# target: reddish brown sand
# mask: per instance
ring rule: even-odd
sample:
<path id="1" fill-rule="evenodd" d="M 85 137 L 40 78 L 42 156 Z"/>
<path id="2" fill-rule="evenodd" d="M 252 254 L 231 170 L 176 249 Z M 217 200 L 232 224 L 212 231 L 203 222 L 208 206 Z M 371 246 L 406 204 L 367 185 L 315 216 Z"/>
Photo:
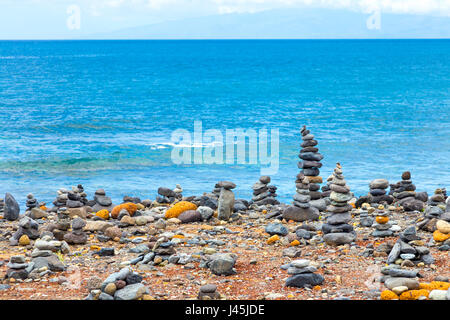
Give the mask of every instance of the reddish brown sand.
<path id="1" fill-rule="evenodd" d="M 225 240 L 228 244 L 216 248 L 218 252 L 229 252 L 238 254 L 236 266 L 237 274 L 229 276 L 215 276 L 207 268 L 198 268 L 199 262 L 193 262 L 186 266 L 178 265 L 157 266 L 155 271 L 138 271 L 135 265 L 131 267 L 143 275 L 145 284 L 149 287 L 151 299 L 195 299 L 202 283 L 215 283 L 219 291 L 226 299 L 263 299 L 269 293 L 277 293 L 283 295 L 278 299 L 312 299 L 316 300 L 331 299 L 342 296 L 355 300 L 379 298 L 379 294 L 370 294 L 371 289 L 385 290 L 383 284 L 370 282 L 385 263 L 387 256 L 375 257 L 365 257 L 359 256 L 370 242 L 376 247 L 388 241 L 393 244 L 398 238 L 373 239 L 362 241 L 363 235 L 373 230 L 367 229 L 358 234 L 357 248 L 351 250 L 349 246 L 331 247 L 326 244 L 298 246 L 301 251 L 300 258 L 318 262 L 330 261 L 316 272 L 324 276 L 325 280 L 321 286 L 310 289 L 291 288 L 283 286 L 288 275 L 280 266 L 294 259 L 282 255 L 282 251 L 289 247 L 288 243 L 283 244 L 279 241 L 271 245 L 265 243 L 269 236 L 264 231 L 265 225 L 273 221 L 265 220 L 249 220 L 245 218 L 242 224 L 229 223 L 224 226 L 240 234 L 220 234 L 213 237 L 198 231 L 212 228 L 212 225 L 198 223 L 182 225 L 169 225 L 164 231 L 182 230 L 189 236 L 200 234 L 204 237 Z M 9 283 L 11 288 L 0 291 L 0 299 L 83 299 L 90 293 L 86 287 L 87 279 L 95 275 L 103 279 L 120 269 L 119 263 L 134 258 L 137 254 L 126 253 L 110 257 L 95 257 L 88 251 L 91 245 L 106 247 L 115 246 L 117 251 L 121 248 L 132 248 L 133 244 L 119 244 L 113 241 L 101 243 L 91 238 L 86 246 L 72 246 L 72 252 L 85 249 L 87 253 L 77 257 L 65 256 L 65 263 L 79 268 L 81 283 L 79 288 L 48 282 L 52 278 L 64 276 L 70 278 L 74 273 L 62 272 L 49 276 L 38 282 L 24 283 Z M 430 250 L 436 261 L 433 265 L 419 268 L 420 272 L 424 277 L 420 282 L 428 282 L 434 280 L 436 276 L 450 277 L 449 253 L 439 251 L 433 246 Z M 0 268 L 3 277 L 6 273 L 6 265 L 10 256 L 25 252 L 30 253 L 33 248 L 10 247 L 6 241 L 1 241 L 0 259 L 5 261 Z M 193 247 L 177 244 L 176 251 L 188 253 L 199 252 L 205 247 L 197 246 Z M 286 223 L 291 232 L 300 223 Z M 431 233 L 420 233 L 426 242 L 431 237 Z M 399 217 L 399 224 L 412 220 Z M 248 221 L 254 224 L 250 227 L 246 225 Z M 255 246 L 258 250 L 252 250 L 251 246 Z"/>

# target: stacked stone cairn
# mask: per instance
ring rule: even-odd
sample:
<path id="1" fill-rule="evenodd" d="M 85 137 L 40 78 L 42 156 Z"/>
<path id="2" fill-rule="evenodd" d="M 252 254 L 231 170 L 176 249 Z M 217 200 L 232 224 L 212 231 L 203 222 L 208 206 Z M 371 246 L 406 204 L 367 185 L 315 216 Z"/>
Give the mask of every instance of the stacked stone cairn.
<path id="1" fill-rule="evenodd" d="M 58 208 L 57 215 L 57 219 L 56 223 L 53 223 L 47 226 L 47 231 L 51 232 L 56 239 L 60 241 L 64 240 L 64 236 L 68 233 L 71 225 L 71 219 L 69 213 L 65 207 L 60 207 L 62 208 Z"/>
<path id="2" fill-rule="evenodd" d="M 215 186 L 219 186 L 221 189 L 219 196 L 218 203 L 218 219 L 222 220 L 227 221 L 231 218 L 231 216 L 234 211 L 235 200 L 235 196 L 232 190 L 237 186 L 234 183 L 229 181 L 221 181 Z"/>
<path id="3" fill-rule="evenodd" d="M 356 238 L 356 234 L 350 224 L 347 223 L 351 221 L 351 214 L 352 206 L 347 203 L 353 198 L 353 196 L 344 179 L 341 165 L 338 162 L 333 173 L 333 178 L 331 181 L 330 188 L 332 191 L 330 195 L 331 204 L 327 207 L 327 211 L 331 213 L 327 220 L 327 223 L 323 224 L 322 229 L 324 235 L 323 240 L 330 245 L 341 245 L 353 242 Z"/>
<path id="4" fill-rule="evenodd" d="M 69 244 L 85 244 L 87 241 L 87 235 L 83 230 L 83 229 L 86 225 L 86 221 L 79 217 L 75 217 L 72 221 L 71 225 L 72 231 L 68 232 L 69 233 L 64 234 L 64 240 Z"/>
<path id="5" fill-rule="evenodd" d="M 156 202 L 163 204 L 170 204 L 174 202 L 177 198 L 177 194 L 172 190 L 169 188 L 163 187 L 159 187 L 157 192 L 159 196 L 156 197 Z"/>
<path id="6" fill-rule="evenodd" d="M 20 279 L 23 280 L 27 279 L 29 272 L 30 272 L 28 263 L 26 263 L 25 258 L 24 256 L 12 256 L 7 266 L 6 278 Z"/>
<path id="7" fill-rule="evenodd" d="M 374 224 L 375 218 L 371 215 L 375 212 L 375 208 L 371 207 L 369 203 L 363 203 L 360 209 L 358 209 L 359 211 L 359 223 L 361 227 L 370 227 Z"/>
<path id="8" fill-rule="evenodd" d="M 29 217 L 23 216 L 19 221 L 18 229 L 9 240 L 11 246 L 17 246 L 19 243 L 24 245 L 28 242 L 29 244 L 29 239 L 35 239 L 39 238 L 40 234 L 39 229 L 39 224 L 34 220 Z"/>
<path id="9" fill-rule="evenodd" d="M 216 300 L 221 298 L 221 296 L 219 292 L 217 290 L 217 286 L 214 284 L 207 284 L 200 287 L 199 293 L 197 299 L 200 300 Z"/>
<path id="10" fill-rule="evenodd" d="M 293 206 L 290 206 L 285 209 L 282 215 L 283 218 L 287 220 L 291 220 L 299 222 L 311 220 L 319 220 L 319 210 L 310 204 L 311 199 L 310 194 L 310 187 L 309 178 L 302 173 L 297 174 L 296 187 L 296 193 L 293 198 Z"/>
<path id="11" fill-rule="evenodd" d="M 445 192 L 445 188 L 437 188 L 434 193 L 429 199 L 429 205 L 432 206 L 437 206 L 441 208 L 443 210 L 445 210 L 445 206 L 446 196 L 444 192 Z"/>
<path id="12" fill-rule="evenodd" d="M 417 224 L 418 229 L 423 230 L 429 232 L 434 232 L 436 229 L 436 224 L 438 220 L 439 220 L 446 210 L 445 199 L 442 189 L 436 189 L 434 195 L 430 197 L 429 202 L 425 209 L 424 216 L 418 219 Z"/>
<path id="13" fill-rule="evenodd" d="M 399 238 L 393 247 L 388 256 L 387 260 L 387 264 L 390 264 L 417 265 L 422 262 L 427 265 L 434 263 L 434 259 L 430 253 L 430 251 L 427 247 L 423 245 L 423 242 L 419 236 L 417 236 L 416 230 L 415 226 L 410 226 L 401 233 Z"/>
<path id="14" fill-rule="evenodd" d="M 273 205 L 279 204 L 279 200 L 276 200 L 277 195 L 276 193 L 277 187 L 273 185 L 269 185 L 271 180 L 269 176 L 261 176 L 258 182 L 257 182 L 252 186 L 253 192 L 252 203 L 253 203 L 259 206 L 268 204 Z"/>
<path id="15" fill-rule="evenodd" d="M 53 212 L 57 212 L 59 208 L 64 207 L 66 207 L 66 203 L 68 199 L 68 196 L 69 190 L 65 189 L 66 188 L 62 188 L 58 190 L 57 191 L 57 196 L 55 200 L 53 202 L 54 207 L 50 210 Z"/>
<path id="16" fill-rule="evenodd" d="M 181 200 L 183 198 L 182 194 L 183 190 L 180 184 L 176 184 L 176 186 L 173 190 L 175 194 L 176 199 Z"/>
<path id="17" fill-rule="evenodd" d="M 384 179 L 376 179 L 370 182 L 369 186 L 370 190 L 369 193 L 372 197 L 372 201 L 369 203 L 379 203 L 392 204 L 394 200 L 393 196 L 387 194 L 387 188 L 389 187 L 389 183 L 388 180 Z"/>
<path id="18" fill-rule="evenodd" d="M 426 200 L 427 202 L 428 196 L 424 193 L 415 193 L 416 187 L 412 182 L 411 177 L 411 173 L 408 171 L 402 173 L 402 181 L 398 182 L 397 184 L 391 185 L 391 189 L 390 193 L 394 198 L 394 202 L 400 206 L 402 206 L 405 211 L 421 211 L 424 207 Z"/>
<path id="19" fill-rule="evenodd" d="M 301 288 L 308 287 L 310 288 L 322 284 L 325 278 L 320 274 L 316 274 L 317 268 L 311 265 L 311 261 L 304 259 L 296 260 L 290 262 L 287 267 L 287 271 L 290 276 L 285 282 L 285 286 L 290 287 L 294 287 Z"/>
<path id="20" fill-rule="evenodd" d="M 394 235 L 394 231 L 392 229 L 393 224 L 390 220 L 389 215 L 386 211 L 384 206 L 380 204 L 376 210 L 375 212 L 376 214 L 375 221 L 373 225 L 371 226 L 375 228 L 371 235 L 375 237 L 389 237 Z"/>
<path id="21" fill-rule="evenodd" d="M 95 191 L 95 192 L 93 201 L 90 201 L 89 204 L 92 208 L 94 212 L 97 212 L 103 210 L 108 210 L 110 213 L 114 207 L 114 205 L 110 197 L 106 196 L 106 193 L 104 189 L 99 189 Z"/>
<path id="22" fill-rule="evenodd" d="M 302 139 L 301 148 L 299 155 L 300 160 L 298 163 L 298 167 L 305 176 L 309 178 L 309 185 L 311 205 L 318 208 L 320 211 L 324 211 L 326 206 L 324 200 L 321 200 L 320 184 L 322 183 L 322 177 L 320 177 L 320 170 L 318 169 L 322 167 L 321 159 L 322 161 L 323 157 L 318 151 L 319 151 L 317 147 L 318 141 L 314 139 L 314 135 L 311 134 L 309 129 L 308 131 L 305 126 L 303 126 L 301 130 Z"/>
<path id="23" fill-rule="evenodd" d="M 38 203 L 33 194 L 31 194 L 31 193 L 27 195 L 26 208 L 27 206 L 26 212 L 30 211 L 34 208 L 38 208 L 39 207 L 39 203 Z"/>
<path id="24" fill-rule="evenodd" d="M 408 290 L 419 290 L 420 284 L 417 278 L 422 277 L 418 270 L 410 269 L 404 269 L 396 263 L 391 263 L 386 266 L 382 267 L 381 270 L 382 275 L 381 282 L 383 282 L 386 288 L 394 293 L 396 298 L 399 296 L 406 297 Z M 409 252 L 413 252 L 412 248 L 406 249 L 405 246 L 405 250 Z"/>
<path id="25" fill-rule="evenodd" d="M 139 197 L 125 196 L 124 196 L 122 200 L 122 204 L 125 203 L 132 203 L 137 204 L 141 203 L 141 199 Z"/>
<path id="26" fill-rule="evenodd" d="M 85 300 L 138 300 L 144 298 L 145 295 L 149 293 L 148 288 L 142 283 L 143 277 L 137 273 L 133 272 L 130 267 L 126 267 L 117 272 L 110 275 L 104 280 L 99 289 L 93 289 L 86 298 Z"/>
<path id="27" fill-rule="evenodd" d="M 56 253 L 62 254 L 66 254 L 70 253 L 70 248 L 68 244 L 64 241 L 60 241 L 54 240 L 51 235 L 43 235 L 42 238 L 36 240 L 34 244 L 34 248 L 31 254 L 32 260 L 30 264 L 32 264 L 31 271 L 29 275 L 30 278 L 37 278 L 44 267 L 49 270 L 53 272 L 60 272 L 66 270 L 66 266 L 61 262 Z"/>
<path id="28" fill-rule="evenodd" d="M 173 241 L 169 241 L 167 237 L 164 236 L 159 238 L 151 237 L 148 244 L 139 245 L 135 248 L 130 251 L 139 253 L 138 257 L 137 257 L 131 261 L 131 265 L 163 265 L 170 262 L 175 263 L 179 261 L 170 261 L 170 258 L 176 255 L 175 244 Z"/>

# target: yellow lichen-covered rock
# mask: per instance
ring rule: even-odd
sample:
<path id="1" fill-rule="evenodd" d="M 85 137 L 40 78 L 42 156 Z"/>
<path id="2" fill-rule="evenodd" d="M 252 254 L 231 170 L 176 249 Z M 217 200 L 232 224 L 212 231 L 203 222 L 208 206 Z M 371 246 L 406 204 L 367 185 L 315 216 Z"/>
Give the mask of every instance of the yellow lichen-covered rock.
<path id="1" fill-rule="evenodd" d="M 440 230 L 435 230 L 433 234 L 433 239 L 437 242 L 442 242 L 448 240 L 446 239 L 450 239 L 450 234 L 445 234 L 439 231 Z"/>
<path id="2" fill-rule="evenodd" d="M 120 211 L 124 209 L 127 210 L 130 215 L 132 217 L 137 210 L 138 209 L 136 204 L 129 202 L 117 206 L 113 208 L 113 209 L 111 212 L 111 217 L 116 219 L 119 215 Z"/>
<path id="3" fill-rule="evenodd" d="M 105 209 L 99 211 L 96 213 L 96 217 L 97 216 L 105 220 L 108 220 L 109 218 L 109 211 Z"/>
<path id="4" fill-rule="evenodd" d="M 28 236 L 26 235 L 22 235 L 19 239 L 19 245 L 24 246 L 25 246 L 30 244 L 30 240 Z"/>
<path id="5" fill-rule="evenodd" d="M 176 218 L 182 213 L 185 211 L 190 210 L 196 210 L 197 208 L 198 207 L 194 204 L 190 202 L 186 201 L 180 201 L 174 205 L 166 211 L 165 216 L 168 219 L 172 218 Z"/>
<path id="6" fill-rule="evenodd" d="M 410 290 L 403 292 L 400 296 L 400 300 L 416 300 L 421 296 L 428 298 L 429 292 L 429 291 L 424 289 L 420 289 L 418 290 Z"/>
<path id="7" fill-rule="evenodd" d="M 267 240 L 267 244 L 271 244 L 274 243 L 280 239 L 278 235 L 274 235 L 272 236 Z"/>
<path id="8" fill-rule="evenodd" d="M 419 286 L 420 289 L 423 289 L 431 291 L 434 290 L 447 290 L 450 288 L 450 284 L 449 282 L 437 281 L 433 281 L 429 283 L 420 283 Z"/>
<path id="9" fill-rule="evenodd" d="M 382 292 L 380 296 L 381 300 L 398 300 L 399 298 L 399 296 L 392 291 L 390 290 L 386 290 Z"/>
<path id="10" fill-rule="evenodd" d="M 389 218 L 384 216 L 376 216 L 376 222 L 379 224 L 386 224 L 389 220 Z"/>

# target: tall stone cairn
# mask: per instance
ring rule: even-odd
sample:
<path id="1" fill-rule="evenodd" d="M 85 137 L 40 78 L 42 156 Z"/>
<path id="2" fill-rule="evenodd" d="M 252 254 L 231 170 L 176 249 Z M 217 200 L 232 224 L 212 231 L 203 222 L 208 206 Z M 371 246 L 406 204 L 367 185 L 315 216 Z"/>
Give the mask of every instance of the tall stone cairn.
<path id="1" fill-rule="evenodd" d="M 338 162 L 333 173 L 333 177 L 330 184 L 331 193 L 330 196 L 331 204 L 327 207 L 327 211 L 331 213 L 326 222 L 322 227 L 322 230 L 324 234 L 323 240 L 330 245 L 340 245 L 350 243 L 354 241 L 356 237 L 353 227 L 349 223 L 351 220 L 351 214 L 352 206 L 348 204 L 348 201 L 352 199 L 352 194 L 344 179 L 343 173 L 341 165 Z"/>
<path id="2" fill-rule="evenodd" d="M 302 136 L 301 151 L 300 149 L 299 158 L 302 160 L 298 162 L 298 168 L 302 170 L 299 172 L 303 174 L 309 179 L 310 200 L 314 201 L 315 200 L 321 199 L 320 185 L 322 182 L 322 177 L 320 177 L 320 170 L 318 169 L 322 167 L 321 159 L 322 160 L 324 156 L 320 154 L 317 145 L 318 145 L 318 141 L 314 139 L 314 135 L 310 133 L 311 132 L 304 125 L 300 131 Z"/>

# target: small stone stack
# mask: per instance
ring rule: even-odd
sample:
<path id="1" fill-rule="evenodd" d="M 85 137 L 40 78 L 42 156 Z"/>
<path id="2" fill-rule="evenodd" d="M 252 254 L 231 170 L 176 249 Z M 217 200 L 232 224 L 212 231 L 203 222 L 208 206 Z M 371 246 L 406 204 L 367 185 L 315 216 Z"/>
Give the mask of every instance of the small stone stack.
<path id="1" fill-rule="evenodd" d="M 175 194 L 176 199 L 181 200 L 183 198 L 182 194 L 183 190 L 180 184 L 176 184 L 176 186 L 173 190 Z"/>
<path id="2" fill-rule="evenodd" d="M 33 194 L 32 195 L 31 193 L 27 195 L 26 208 L 27 206 L 26 212 L 28 212 L 30 211 L 34 208 L 38 208 L 39 206 L 39 204 L 35 198 Z"/>
<path id="3" fill-rule="evenodd" d="M 84 187 L 80 184 L 78 184 L 77 187 L 72 187 L 72 191 L 79 194 L 80 196 L 80 201 L 84 204 L 82 205 L 87 205 L 88 201 L 87 199 L 87 195 L 84 190 Z"/>
<path id="4" fill-rule="evenodd" d="M 433 195 L 433 196 L 430 197 L 429 201 L 429 205 L 432 206 L 436 206 L 440 207 L 443 211 L 445 210 L 445 206 L 446 196 L 445 198 L 444 190 L 440 188 L 439 188 L 437 189 L 436 189 Z"/>
<path id="5" fill-rule="evenodd" d="M 87 235 L 83 230 L 83 229 L 86 225 L 86 221 L 80 217 L 76 217 L 78 218 L 73 219 L 71 224 L 72 230 L 72 231 L 65 234 L 64 236 L 64 240 L 69 244 L 85 244 L 87 241 Z"/>
<path id="6" fill-rule="evenodd" d="M 221 189 L 219 196 L 218 203 L 218 219 L 222 220 L 227 221 L 231 218 L 231 214 L 232 214 L 234 210 L 235 200 L 235 196 L 232 190 L 237 186 L 234 183 L 229 181 L 221 181 L 215 186 L 219 186 Z"/>
<path id="7" fill-rule="evenodd" d="M 129 269 L 131 268 L 126 267 L 117 272 L 110 275 L 104 280 L 99 289 L 95 289 L 90 292 L 86 300 L 137 300 L 142 298 L 150 292 L 147 287 L 142 283 L 143 277 Z"/>
<path id="8" fill-rule="evenodd" d="M 159 187 L 157 193 L 158 191 L 159 196 L 156 197 L 156 202 L 163 204 L 170 204 L 174 202 L 177 198 L 177 194 L 172 190 L 169 188 L 163 187 Z"/>
<path id="9" fill-rule="evenodd" d="M 313 287 L 322 284 L 325 278 L 322 275 L 314 273 L 318 269 L 315 267 L 310 265 L 310 261 L 305 259 L 301 259 L 299 260 L 294 260 L 289 263 L 287 271 L 290 276 L 286 281 L 285 286 L 290 287 L 304 288 L 305 287 Z"/>
<path id="10" fill-rule="evenodd" d="M 217 286 L 213 284 L 207 284 L 200 287 L 199 293 L 197 299 L 202 300 L 215 300 L 220 299 L 221 296 L 220 295 L 218 291 L 217 293 Z"/>
<path id="11" fill-rule="evenodd" d="M 297 174 L 296 187 L 296 193 L 293 198 L 293 206 L 290 206 L 285 209 L 282 215 L 283 218 L 287 220 L 291 220 L 300 222 L 310 220 L 318 220 L 319 216 L 319 210 L 310 204 L 311 197 L 310 196 L 310 189 L 309 178 L 302 173 Z"/>
<path id="12" fill-rule="evenodd" d="M 277 187 L 269 184 L 271 180 L 269 176 L 261 176 L 258 182 L 257 182 L 252 186 L 253 192 L 252 202 L 259 206 L 268 204 L 275 205 L 280 203 L 276 199 L 277 195 L 276 193 Z"/>
<path id="13" fill-rule="evenodd" d="M 331 204 L 327 207 L 327 211 L 331 213 L 327 220 L 327 223 L 323 224 L 322 229 L 324 236 L 323 238 L 326 243 L 330 245 L 340 245 L 353 242 L 356 238 L 356 234 L 353 230 L 352 226 L 347 223 L 351 221 L 351 214 L 352 206 L 348 204 L 348 201 L 352 199 L 352 194 L 344 179 L 341 165 L 338 162 L 333 173 L 333 178 L 331 181 L 330 188 L 332 191 L 330 195 Z"/>
<path id="14" fill-rule="evenodd" d="M 373 231 L 371 235 L 375 237 L 389 237 L 393 235 L 395 233 L 391 230 L 392 224 L 389 218 L 389 215 L 385 210 L 384 206 L 380 204 L 377 209 L 376 212 L 375 222 L 372 226 L 377 230 Z"/>
<path id="15" fill-rule="evenodd" d="M 381 203 L 392 204 L 394 200 L 393 196 L 387 194 L 387 188 L 389 187 L 389 183 L 388 180 L 384 179 L 376 179 L 372 181 L 371 181 L 369 185 L 370 190 L 369 192 L 372 197 L 371 199 L 371 203 Z"/>
<path id="16" fill-rule="evenodd" d="M 68 199 L 68 196 L 69 190 L 65 189 L 66 188 L 62 188 L 58 190 L 57 191 L 57 198 L 53 202 L 54 207 L 50 210 L 53 212 L 57 212 L 59 208 L 64 207 L 66 207 L 66 203 Z"/>
<path id="17" fill-rule="evenodd" d="M 66 233 L 68 233 L 71 223 L 71 221 L 69 213 L 65 207 L 62 207 L 58 209 L 57 214 L 57 221 L 55 224 L 51 224 L 47 227 L 47 231 L 52 232 L 54 237 L 58 240 L 61 241 L 63 240 Z"/>
<path id="18" fill-rule="evenodd" d="M 15 246 L 19 244 L 19 240 L 20 240 L 22 236 L 26 236 L 29 239 L 36 239 L 40 236 L 38 223 L 32 219 L 26 216 L 22 217 L 19 221 L 18 229 L 9 240 L 10 241 L 10 245 Z"/>
<path id="19" fill-rule="evenodd" d="M 82 195 L 77 187 L 73 187 L 72 190 L 67 193 L 66 207 L 69 209 L 72 208 L 80 208 L 84 206 L 85 205 L 83 201 L 83 200 L 87 200 L 86 199 L 82 197 Z"/>
<path id="20" fill-rule="evenodd" d="M 108 210 L 110 213 L 114 207 L 114 205 L 110 197 L 106 196 L 106 193 L 104 189 L 97 189 L 94 195 L 94 202 L 92 206 L 93 211 L 96 212 L 103 210 Z"/>
<path id="21" fill-rule="evenodd" d="M 139 245 L 137 248 L 139 252 L 139 256 L 131 261 L 131 264 L 144 265 L 142 264 L 158 265 L 162 265 L 170 262 L 170 258 L 176 254 L 175 246 L 175 242 L 171 241 L 165 236 L 159 238 L 151 237 L 148 244 Z M 142 250 L 139 249 L 142 248 Z"/>
<path id="22" fill-rule="evenodd" d="M 359 223 L 361 227 L 372 227 L 373 224 L 375 220 L 373 216 L 372 215 L 374 208 L 372 207 L 367 203 L 366 203 L 361 206 L 359 216 Z"/>
<path id="23" fill-rule="evenodd" d="M 301 130 L 302 139 L 301 148 L 299 155 L 299 159 L 303 160 L 298 162 L 298 167 L 301 171 L 309 180 L 310 200 L 312 201 L 311 205 L 315 206 L 315 200 L 319 200 L 322 196 L 320 191 L 320 185 L 322 182 L 322 177 L 319 176 L 320 172 L 319 168 L 323 167 L 320 161 L 324 158 L 318 151 L 317 144 L 318 144 L 317 140 L 314 140 L 314 135 L 311 134 L 309 130 L 306 129 L 306 126 L 303 126 Z M 316 205 L 319 210 L 324 206 L 320 203 Z"/>
<path id="24" fill-rule="evenodd" d="M 387 259 L 387 264 L 405 264 L 405 261 L 408 260 L 408 264 L 412 264 L 416 265 L 421 262 L 427 265 L 434 263 L 434 259 L 430 253 L 429 249 L 422 244 L 421 238 L 417 236 L 415 225 L 407 228 L 401 233 L 399 238 L 393 247 Z"/>
<path id="25" fill-rule="evenodd" d="M 382 280 L 386 288 L 390 290 L 397 295 L 396 298 L 406 292 L 410 290 L 418 290 L 420 285 L 417 277 L 421 277 L 418 270 L 408 269 L 404 269 L 400 266 L 396 264 L 390 264 L 381 268 L 381 272 L 383 275 Z"/>
<path id="26" fill-rule="evenodd" d="M 436 229 L 436 223 L 441 217 L 444 213 L 446 209 L 445 201 L 445 197 L 443 193 L 442 189 L 436 189 L 434 195 L 430 197 L 429 205 L 426 207 L 423 218 L 419 219 L 417 223 L 417 227 L 422 230 L 430 232 L 434 232 Z"/>
<path id="27" fill-rule="evenodd" d="M 29 272 L 28 270 L 28 266 L 29 264 L 25 262 L 25 257 L 23 256 L 12 256 L 10 259 L 9 263 L 7 265 L 8 268 L 6 273 L 6 277 L 9 278 L 25 280 L 28 276 Z"/>
<path id="28" fill-rule="evenodd" d="M 424 207 L 424 202 L 416 198 L 417 195 L 415 191 L 416 187 L 412 182 L 411 177 L 411 173 L 408 171 L 402 173 L 402 181 L 401 181 L 394 185 L 391 185 L 391 193 L 394 198 L 394 202 L 403 207 L 405 211 L 421 211 Z"/>

